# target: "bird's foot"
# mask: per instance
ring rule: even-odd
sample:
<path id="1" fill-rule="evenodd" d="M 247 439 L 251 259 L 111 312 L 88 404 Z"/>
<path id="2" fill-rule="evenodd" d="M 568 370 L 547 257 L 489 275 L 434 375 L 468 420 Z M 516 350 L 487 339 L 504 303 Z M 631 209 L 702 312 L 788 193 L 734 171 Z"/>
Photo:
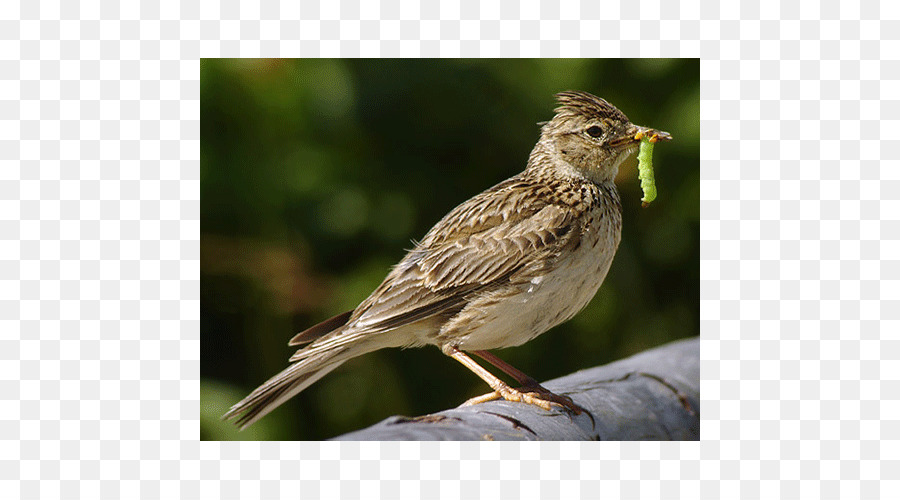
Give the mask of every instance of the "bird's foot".
<path id="1" fill-rule="evenodd" d="M 527 386 L 515 389 L 505 385 L 490 393 L 470 399 L 463 404 L 463 406 L 468 406 L 482 403 L 502 398 L 507 401 L 514 402 L 520 402 L 537 406 L 545 410 L 549 411 L 553 405 L 570 409 L 576 414 L 588 411 L 575 403 L 570 397 L 558 395 L 539 385 Z"/>

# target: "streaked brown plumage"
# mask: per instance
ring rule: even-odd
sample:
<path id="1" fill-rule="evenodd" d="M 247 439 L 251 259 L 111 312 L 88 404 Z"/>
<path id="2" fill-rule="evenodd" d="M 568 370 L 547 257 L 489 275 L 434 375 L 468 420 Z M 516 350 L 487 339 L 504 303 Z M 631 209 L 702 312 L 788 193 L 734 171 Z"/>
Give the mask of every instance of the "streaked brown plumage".
<path id="1" fill-rule="evenodd" d="M 338 315 L 295 336 L 289 345 L 306 345 L 289 359 L 294 363 L 232 407 L 224 417 L 246 427 L 350 358 L 386 347 L 436 345 L 487 381 L 496 392 L 471 401 L 477 402 L 499 397 L 550 407 L 550 403 L 580 410 L 570 399 L 552 394 L 524 374 L 484 351 L 521 344 L 574 316 L 590 301 L 606 276 L 621 237 L 621 206 L 613 180 L 622 161 L 637 149 L 636 133 L 657 134 L 662 140 L 671 138 L 667 133 L 633 125 L 623 113 L 604 100 L 584 92 L 557 93 L 556 116 L 542 126 L 541 137 L 530 156 L 525 171 L 477 195 L 450 211 L 391 271 L 380 286 L 353 311 Z M 525 390 L 513 390 L 463 353 L 471 351 L 524 384 Z"/>

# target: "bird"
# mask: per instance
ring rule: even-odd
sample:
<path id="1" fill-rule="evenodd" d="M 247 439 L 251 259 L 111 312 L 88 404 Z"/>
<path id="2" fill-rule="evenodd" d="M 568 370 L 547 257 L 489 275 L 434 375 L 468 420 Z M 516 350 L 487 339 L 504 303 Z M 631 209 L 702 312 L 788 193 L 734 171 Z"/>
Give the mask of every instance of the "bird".
<path id="1" fill-rule="evenodd" d="M 340 314 L 295 335 L 287 344 L 299 347 L 287 367 L 230 408 L 222 417 L 246 428 L 351 358 L 385 348 L 434 346 L 471 370 L 488 384 L 493 391 L 463 403 L 474 404 L 496 399 L 535 405 L 549 411 L 554 405 L 580 414 L 584 410 L 569 397 L 554 394 L 489 351 L 523 344 L 575 315 L 589 303 L 605 279 L 621 239 L 622 203 L 614 181 L 621 163 L 636 151 L 643 136 L 665 141 L 673 138 L 667 132 L 632 124 L 625 114 L 607 101 L 584 91 L 564 91 L 555 95 L 557 106 L 551 120 L 540 123 L 540 136 L 522 172 L 478 194 L 451 210 L 393 267 L 380 285 L 353 310 Z M 515 389 L 474 360 L 472 354 L 523 384 Z"/>

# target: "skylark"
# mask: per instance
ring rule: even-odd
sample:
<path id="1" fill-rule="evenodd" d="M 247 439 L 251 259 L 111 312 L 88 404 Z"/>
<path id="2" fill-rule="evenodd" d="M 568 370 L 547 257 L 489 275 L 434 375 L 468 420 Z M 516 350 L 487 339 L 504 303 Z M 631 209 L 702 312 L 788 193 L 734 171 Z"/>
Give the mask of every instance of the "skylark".
<path id="1" fill-rule="evenodd" d="M 623 113 L 605 100 L 584 92 L 568 91 L 556 95 L 559 105 L 553 118 L 542 126 L 540 139 L 532 151 L 525 170 L 464 202 L 440 220 L 389 273 L 380 286 L 355 309 L 334 317 L 293 336 L 288 345 L 304 346 L 289 359 L 293 363 L 232 407 L 224 416 L 245 428 L 352 357 L 384 348 L 434 345 L 481 377 L 495 391 L 466 403 L 476 403 L 500 397 L 550 409 L 551 404 L 582 411 L 571 399 L 548 391 L 531 378 L 486 351 L 519 345 L 568 320 L 585 307 L 605 279 L 620 241 L 622 219 L 620 199 L 614 181 L 620 164 L 637 149 L 642 135 L 671 140 L 668 133 L 632 124 Z M 467 356 L 468 351 L 516 379 L 523 387 L 515 390 Z"/>

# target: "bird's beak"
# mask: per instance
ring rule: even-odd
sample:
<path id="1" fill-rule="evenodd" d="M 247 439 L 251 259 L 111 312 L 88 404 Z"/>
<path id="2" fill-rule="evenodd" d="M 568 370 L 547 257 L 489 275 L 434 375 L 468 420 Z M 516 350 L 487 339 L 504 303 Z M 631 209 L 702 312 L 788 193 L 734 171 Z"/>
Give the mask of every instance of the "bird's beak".
<path id="1" fill-rule="evenodd" d="M 672 136 L 667 132 L 641 126 L 631 124 L 626 130 L 624 134 L 619 138 L 611 142 L 611 145 L 615 147 L 624 147 L 637 145 L 644 137 L 653 142 L 660 140 L 671 140 Z"/>
<path id="2" fill-rule="evenodd" d="M 628 131 L 632 136 L 632 140 L 639 141 L 646 137 L 650 142 L 655 142 L 659 140 L 671 140 L 672 136 L 667 132 L 642 126 L 632 125 L 632 129 Z"/>
<path id="3" fill-rule="evenodd" d="M 612 145 L 618 147 L 625 147 L 635 145 L 646 137 L 650 142 L 663 141 L 668 141 L 672 140 L 672 134 L 651 128 L 633 124 L 628 126 L 624 134 L 616 140 L 612 141 Z"/>

